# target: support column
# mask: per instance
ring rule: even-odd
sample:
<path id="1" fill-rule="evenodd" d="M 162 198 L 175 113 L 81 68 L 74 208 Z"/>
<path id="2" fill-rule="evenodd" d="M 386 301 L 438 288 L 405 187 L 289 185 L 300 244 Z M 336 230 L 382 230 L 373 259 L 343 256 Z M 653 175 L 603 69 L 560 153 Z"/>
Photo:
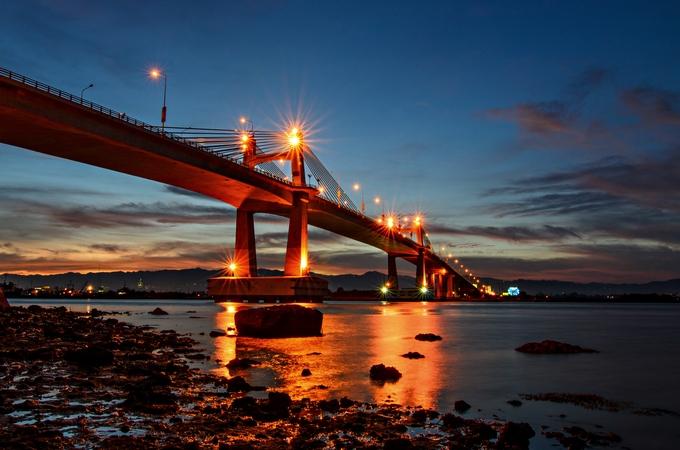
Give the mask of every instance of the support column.
<path id="1" fill-rule="evenodd" d="M 286 255 L 284 269 L 284 276 L 302 276 L 307 275 L 309 270 L 308 263 L 308 218 L 307 214 L 308 202 L 307 194 L 298 192 L 294 194 L 292 209 L 289 220 L 289 226 Z"/>
<path id="2" fill-rule="evenodd" d="M 388 276 L 387 280 L 390 289 L 399 289 L 398 282 L 398 276 L 396 262 L 396 256 L 388 254 Z"/>
<path id="3" fill-rule="evenodd" d="M 234 275 L 241 277 L 253 277 L 257 276 L 256 248 L 255 245 L 254 219 L 254 213 L 250 211 L 245 211 L 239 208 L 237 209 L 234 260 L 236 267 Z"/>
<path id="4" fill-rule="evenodd" d="M 446 278 L 446 298 L 453 298 L 454 296 L 454 276 L 449 274 Z"/>
<path id="5" fill-rule="evenodd" d="M 424 248 L 419 248 L 418 253 L 418 257 L 416 267 L 416 279 L 417 287 L 428 286 L 427 274 L 426 267 L 424 252 Z"/>

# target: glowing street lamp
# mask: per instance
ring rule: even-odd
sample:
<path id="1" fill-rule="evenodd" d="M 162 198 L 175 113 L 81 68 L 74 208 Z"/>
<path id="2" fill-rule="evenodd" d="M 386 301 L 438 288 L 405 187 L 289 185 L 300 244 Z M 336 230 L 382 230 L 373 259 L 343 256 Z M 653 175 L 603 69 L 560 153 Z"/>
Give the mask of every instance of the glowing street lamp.
<path id="1" fill-rule="evenodd" d="M 164 131 L 164 127 L 166 119 L 167 113 L 166 101 L 167 91 L 167 74 L 163 71 L 157 68 L 152 68 L 149 72 L 150 79 L 157 80 L 162 77 L 164 81 L 163 98 L 162 114 L 161 115 L 162 131 Z"/>
<path id="2" fill-rule="evenodd" d="M 356 191 L 360 191 L 361 193 L 361 199 L 360 210 L 362 215 L 366 214 L 365 213 L 365 209 L 364 193 L 359 183 L 354 183 L 353 186 L 353 190 Z"/>
<path id="3" fill-rule="evenodd" d="M 301 138 L 300 132 L 298 128 L 294 127 L 289 132 L 287 137 L 288 143 L 290 147 L 295 148 L 299 147 L 302 141 L 302 136 Z"/>
<path id="4" fill-rule="evenodd" d="M 237 266 L 234 262 L 231 262 L 228 266 L 229 270 L 234 277 L 236 276 L 236 272 Z"/>

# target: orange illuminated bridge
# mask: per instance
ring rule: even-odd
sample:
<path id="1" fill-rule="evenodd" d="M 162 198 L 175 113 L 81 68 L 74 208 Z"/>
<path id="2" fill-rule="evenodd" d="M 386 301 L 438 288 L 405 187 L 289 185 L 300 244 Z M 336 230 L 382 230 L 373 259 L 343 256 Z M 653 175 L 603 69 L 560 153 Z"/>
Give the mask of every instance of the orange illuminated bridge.
<path id="1" fill-rule="evenodd" d="M 306 143 L 302 126 L 293 126 L 284 132 L 255 130 L 242 118 L 242 129 L 232 130 L 164 126 L 165 108 L 163 112 L 163 127 L 152 126 L 125 115 L 4 69 L 0 68 L 0 142 L 172 185 L 217 199 L 234 206 L 237 211 L 234 255 L 221 276 L 209 279 L 208 290 L 217 300 L 250 298 L 275 299 L 319 299 L 327 294 L 327 282 L 310 275 L 308 252 L 308 224 L 384 250 L 388 256 L 388 281 L 385 287 L 397 289 L 396 258 L 402 258 L 416 265 L 417 280 L 421 290 L 442 299 L 469 295 L 477 291 L 478 279 L 462 270 L 457 270 L 432 250 L 424 229 L 424 218 L 412 217 L 406 226 L 392 214 L 377 219 L 364 216 Z M 283 277 L 257 277 L 254 225 L 255 213 L 275 214 L 289 219 L 289 225 Z M 290 173 L 282 172 L 280 161 L 288 162 Z"/>

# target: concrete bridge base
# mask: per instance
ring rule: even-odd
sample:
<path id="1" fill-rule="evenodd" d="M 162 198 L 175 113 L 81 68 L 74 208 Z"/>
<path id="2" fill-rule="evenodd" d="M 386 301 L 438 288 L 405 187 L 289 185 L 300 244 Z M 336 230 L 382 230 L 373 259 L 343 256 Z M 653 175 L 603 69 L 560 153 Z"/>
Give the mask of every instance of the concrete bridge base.
<path id="1" fill-rule="evenodd" d="M 321 302 L 329 293 L 327 281 L 318 277 L 306 276 L 281 276 L 279 277 L 216 277 L 208 279 L 208 294 L 214 297 L 215 302 L 236 301 L 246 300 L 251 301 L 282 301 Z"/>

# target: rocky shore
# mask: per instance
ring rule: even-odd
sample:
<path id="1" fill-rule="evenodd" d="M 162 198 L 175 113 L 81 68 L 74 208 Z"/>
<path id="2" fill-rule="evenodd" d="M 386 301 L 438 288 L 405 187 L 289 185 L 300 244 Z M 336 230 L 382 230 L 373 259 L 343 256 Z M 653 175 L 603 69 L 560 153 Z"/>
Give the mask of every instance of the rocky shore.
<path id="1" fill-rule="evenodd" d="M 258 399 L 247 395 L 253 388 L 241 377 L 225 378 L 190 368 L 188 361 L 201 353 L 192 339 L 167 330 L 160 331 L 130 325 L 113 318 L 103 318 L 100 311 L 93 314 L 72 313 L 63 308 L 48 309 L 32 306 L 27 308 L 15 307 L 0 313 L 0 447 L 55 449 L 78 447 L 91 448 L 204 448 L 208 449 L 287 448 L 526 448 L 534 432 L 529 425 L 491 420 L 468 419 L 459 415 L 415 408 L 354 402 L 349 398 L 321 400 L 292 399 L 284 392 L 261 392 Z"/>

